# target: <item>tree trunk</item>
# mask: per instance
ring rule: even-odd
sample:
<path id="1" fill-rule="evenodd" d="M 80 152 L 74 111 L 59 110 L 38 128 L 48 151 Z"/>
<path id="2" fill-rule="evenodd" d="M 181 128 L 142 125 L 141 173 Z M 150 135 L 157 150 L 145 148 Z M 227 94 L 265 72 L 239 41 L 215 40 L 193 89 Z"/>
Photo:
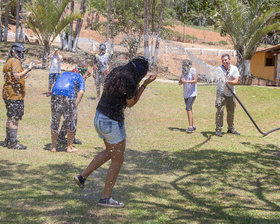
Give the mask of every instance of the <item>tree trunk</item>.
<path id="1" fill-rule="evenodd" d="M 25 42 L 25 11 L 24 4 L 24 0 L 21 0 L 21 8 L 22 20 L 20 26 L 20 30 L 19 41 L 24 42 Z"/>
<path id="2" fill-rule="evenodd" d="M 151 40 L 149 56 L 149 61 L 153 62 L 153 53 L 154 43 L 155 31 L 156 33 L 155 28 L 155 12 L 156 0 L 150 0 L 149 5 L 150 3 L 149 7 L 151 10 L 151 31 L 152 35 L 151 36 Z"/>
<path id="3" fill-rule="evenodd" d="M 16 11 L 16 30 L 15 37 L 15 41 L 18 42 L 19 36 L 19 18 L 20 4 L 20 0 L 17 0 Z"/>
<path id="4" fill-rule="evenodd" d="M 2 34 L 3 30 L 2 32 L 2 9 L 3 3 L 2 5 L 2 0 L 0 0 L 0 41 L 1 43 L 3 38 Z"/>
<path id="5" fill-rule="evenodd" d="M 72 38 L 73 32 L 73 22 L 71 22 L 69 26 L 68 42 L 68 51 L 72 51 L 73 41 L 73 36 Z M 75 4 L 74 0 L 71 1 L 71 7 L 70 5 L 71 9 L 71 13 L 75 12 L 74 11 Z"/>
<path id="6" fill-rule="evenodd" d="M 61 43 L 61 48 L 62 50 L 69 49 L 68 43 L 69 37 L 68 35 L 68 39 L 66 33 L 67 32 L 62 32 L 64 33 L 60 33 L 59 35 Z"/>
<path id="7" fill-rule="evenodd" d="M 111 10 L 112 0 L 108 0 L 108 5 L 107 20 L 106 35 L 106 43 L 109 43 L 109 36 L 110 24 Z"/>
<path id="8" fill-rule="evenodd" d="M 184 22 L 183 27 L 183 41 L 185 44 L 186 39 L 185 41 L 186 36 L 185 33 L 186 26 Z"/>
<path id="9" fill-rule="evenodd" d="M 144 57 L 149 58 L 149 33 L 148 35 L 149 31 L 149 7 L 148 0 L 145 0 L 144 3 Z"/>
<path id="10" fill-rule="evenodd" d="M 160 15 L 159 19 L 158 28 L 158 33 L 156 38 L 156 42 L 155 49 L 154 58 L 153 65 L 157 66 L 157 59 L 159 50 L 160 40 L 162 25 L 163 16 L 165 8 L 165 4 L 166 0 L 162 0 Z"/>
<path id="11" fill-rule="evenodd" d="M 114 3 L 113 15 L 112 19 L 111 30 L 111 52 L 113 55 L 114 51 L 114 27 L 115 23 L 114 25 L 116 14 L 117 4 L 117 0 L 115 0 Z"/>
<path id="12" fill-rule="evenodd" d="M 242 52 L 244 51 L 237 50 L 237 66 L 240 73 L 240 77 L 239 79 L 242 85 L 243 83 L 244 85 L 247 76 L 250 76 L 250 64 L 251 60 L 245 58 L 245 53 Z"/>
<path id="13" fill-rule="evenodd" d="M 42 61 L 42 67 L 46 69 L 48 67 L 48 63 L 47 58 L 48 60 L 48 56 L 50 53 L 50 45 L 49 43 L 45 41 L 44 44 L 44 49 Z"/>
<path id="14" fill-rule="evenodd" d="M 6 0 L 5 16 L 5 20 L 4 27 L 5 25 L 4 30 L 4 36 L 3 40 L 6 41 L 7 41 L 8 35 L 8 29 L 9 19 L 9 15 L 10 7 L 9 0 Z"/>
<path id="15" fill-rule="evenodd" d="M 75 31 L 73 40 L 72 51 L 75 52 L 77 51 L 79 35 L 82 27 L 83 22 L 83 18 L 79 19 L 78 18 Z M 87 0 L 82 0 L 81 3 L 80 10 L 83 15 L 84 15 L 86 10 L 86 6 Z"/>

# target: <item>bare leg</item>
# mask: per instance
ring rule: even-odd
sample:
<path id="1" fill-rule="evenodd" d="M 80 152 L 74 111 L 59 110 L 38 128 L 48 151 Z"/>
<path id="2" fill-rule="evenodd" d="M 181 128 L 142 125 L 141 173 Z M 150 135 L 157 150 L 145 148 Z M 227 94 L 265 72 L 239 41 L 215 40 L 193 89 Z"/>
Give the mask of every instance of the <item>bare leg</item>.
<path id="1" fill-rule="evenodd" d="M 78 151 L 77 149 L 72 146 L 75 135 L 75 131 L 67 131 L 67 152 L 74 152 Z"/>
<path id="2" fill-rule="evenodd" d="M 124 154 L 126 142 L 126 140 L 124 140 L 116 144 L 106 144 L 106 150 L 110 152 L 111 156 L 111 164 L 107 172 L 106 180 L 104 190 L 102 196 L 102 198 L 108 198 L 111 196 L 112 190 L 114 186 L 124 159 Z"/>
<path id="3" fill-rule="evenodd" d="M 187 111 L 188 117 L 189 127 L 192 127 L 193 125 L 193 114 L 191 110 L 189 111 Z"/>
<path id="4" fill-rule="evenodd" d="M 57 132 L 51 131 L 52 145 L 51 153 L 52 152 L 56 152 L 56 146 L 58 134 Z"/>
<path id="5" fill-rule="evenodd" d="M 111 155 L 110 151 L 106 150 L 104 150 L 98 154 L 91 162 L 88 166 L 85 171 L 82 172 L 82 177 L 86 179 L 93 171 L 97 169 L 110 159 L 111 159 Z M 108 144 L 104 139 L 105 147 L 107 143 Z"/>

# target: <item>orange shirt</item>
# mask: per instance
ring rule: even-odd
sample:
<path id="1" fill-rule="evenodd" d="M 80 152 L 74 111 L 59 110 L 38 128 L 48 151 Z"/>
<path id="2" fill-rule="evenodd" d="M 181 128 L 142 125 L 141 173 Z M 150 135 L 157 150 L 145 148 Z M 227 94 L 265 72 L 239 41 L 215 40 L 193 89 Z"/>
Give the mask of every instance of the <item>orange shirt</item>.
<path id="1" fill-rule="evenodd" d="M 3 99 L 10 100 L 23 100 L 25 95 L 25 80 L 24 76 L 20 78 L 16 78 L 13 74 L 19 73 L 23 71 L 23 68 L 21 63 L 18 59 L 14 58 L 10 58 L 6 63 L 3 68 L 4 80 L 5 82 L 3 86 L 3 93 L 2 95 Z"/>

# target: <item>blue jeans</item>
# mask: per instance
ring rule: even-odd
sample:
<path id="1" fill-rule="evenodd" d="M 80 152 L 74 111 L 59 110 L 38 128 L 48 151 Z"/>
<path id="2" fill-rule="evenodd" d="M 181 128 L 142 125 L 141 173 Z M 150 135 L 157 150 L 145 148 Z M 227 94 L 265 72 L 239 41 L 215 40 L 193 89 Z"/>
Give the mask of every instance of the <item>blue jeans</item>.
<path id="1" fill-rule="evenodd" d="M 126 138 L 126 134 L 125 129 L 124 122 L 119 122 L 111 119 L 100 112 L 96 110 L 96 112 L 94 120 L 94 125 L 99 137 L 105 140 L 110 144 L 116 144 L 122 141 Z"/>

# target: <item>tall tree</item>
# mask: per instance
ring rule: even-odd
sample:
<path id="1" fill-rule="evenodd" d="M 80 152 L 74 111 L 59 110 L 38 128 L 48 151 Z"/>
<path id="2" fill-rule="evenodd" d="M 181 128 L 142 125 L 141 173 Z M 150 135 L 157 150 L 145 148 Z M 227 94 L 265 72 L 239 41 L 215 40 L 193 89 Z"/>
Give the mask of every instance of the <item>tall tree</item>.
<path id="1" fill-rule="evenodd" d="M 10 4 L 9 0 L 6 0 L 5 12 L 5 16 L 4 29 L 4 34 L 3 41 L 7 41 L 8 36 L 8 32 L 9 18 L 10 8 Z"/>
<path id="2" fill-rule="evenodd" d="M 1 42 L 3 37 L 2 34 L 3 30 L 2 32 L 2 12 L 3 4 L 2 0 L 0 0 L 0 42 Z"/>
<path id="3" fill-rule="evenodd" d="M 242 1 L 238 0 L 224 0 L 223 2 L 217 10 L 215 17 L 217 24 L 223 31 L 229 35 L 233 43 L 235 49 L 237 53 L 237 65 L 242 77 L 246 76 L 249 71 L 249 67 L 250 61 L 258 46 L 261 40 L 265 35 L 274 30 L 279 30 L 280 26 L 276 19 L 280 17 L 280 9 L 279 5 L 269 9 L 263 10 L 263 5 L 265 1 L 261 0 Z"/>
<path id="4" fill-rule="evenodd" d="M 150 54 L 149 56 L 149 9 L 150 11 L 149 7 L 150 3 L 149 5 L 149 0 L 144 0 L 144 56 L 147 58 L 149 58 Z"/>
<path id="5" fill-rule="evenodd" d="M 156 38 L 155 52 L 154 55 L 153 64 L 156 65 L 157 65 L 157 61 L 159 49 L 160 41 L 161 37 L 162 25 L 163 18 L 165 7 L 166 0 L 162 0 L 160 15 L 158 25 L 158 30 Z"/>
<path id="6" fill-rule="evenodd" d="M 114 40 L 115 34 L 114 29 L 115 21 L 117 6 L 117 0 L 114 0 L 114 6 L 112 19 L 111 26 L 111 50 L 113 54 L 114 51 Z"/>
<path id="7" fill-rule="evenodd" d="M 80 33 L 83 23 L 83 17 L 84 16 L 80 17 L 77 21 L 75 30 L 74 34 L 73 41 L 72 51 L 76 52 L 77 51 L 78 41 Z M 82 0 L 81 3 L 80 8 L 80 12 L 83 16 L 84 15 L 86 11 L 86 6 L 87 0 Z"/>
<path id="8" fill-rule="evenodd" d="M 20 0 L 17 0 L 16 3 L 16 30 L 15 37 L 15 41 L 18 42 L 19 36 L 19 18 L 20 4 Z"/>
<path id="9" fill-rule="evenodd" d="M 24 4 L 24 0 L 21 0 L 21 11 L 22 19 L 20 24 L 20 28 L 19 41 L 24 42 L 25 42 L 25 25 L 26 13 Z"/>
<path id="10" fill-rule="evenodd" d="M 74 45 L 72 44 L 73 40 L 72 36 L 73 30 L 73 22 L 71 22 L 69 26 L 68 42 L 68 51 L 72 51 L 72 47 Z M 71 0 L 71 7 L 70 5 L 71 14 L 75 12 L 74 11 L 75 4 L 74 0 Z"/>
<path id="11" fill-rule="evenodd" d="M 110 22 L 111 12 L 112 0 L 108 0 L 108 6 L 107 19 L 106 34 L 106 41 L 108 44 L 109 40 L 109 36 L 110 26 Z"/>
<path id="12" fill-rule="evenodd" d="M 51 44 L 60 32 L 68 25 L 74 20 L 81 18 L 81 14 L 72 14 L 62 17 L 64 11 L 66 7 L 71 0 L 63 0 L 59 1 L 47 0 L 34 0 L 31 2 L 26 4 L 27 9 L 30 15 L 27 17 L 27 23 L 37 37 L 39 39 L 40 43 L 44 45 L 44 52 L 42 62 L 43 67 L 47 67 L 47 58 L 50 52 L 50 48 Z"/>

